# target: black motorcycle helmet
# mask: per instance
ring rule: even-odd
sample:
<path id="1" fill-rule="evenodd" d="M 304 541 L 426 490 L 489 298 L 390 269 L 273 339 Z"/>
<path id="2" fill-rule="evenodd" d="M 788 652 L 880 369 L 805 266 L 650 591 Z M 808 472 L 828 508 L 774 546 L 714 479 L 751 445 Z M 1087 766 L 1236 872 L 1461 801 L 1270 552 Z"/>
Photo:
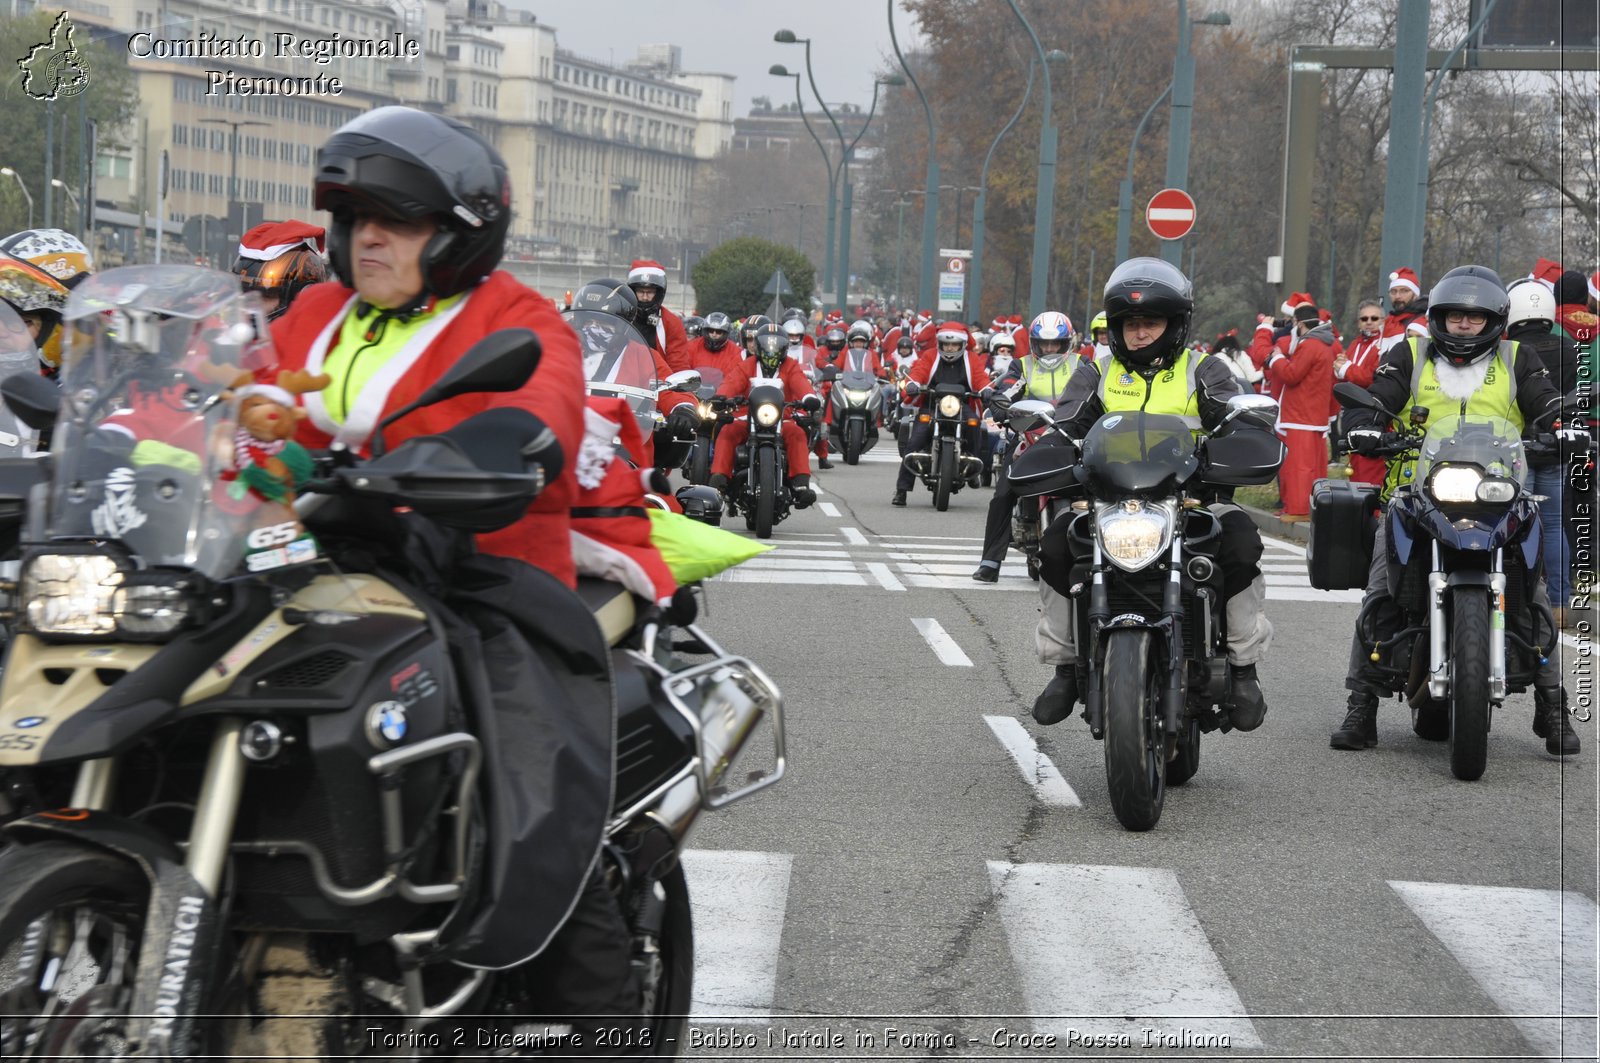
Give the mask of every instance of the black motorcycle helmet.
<path id="1" fill-rule="evenodd" d="M 705 319 L 701 335 L 702 341 L 707 349 L 712 352 L 720 351 L 727 343 L 732 327 L 732 323 L 725 313 L 719 312 L 711 312 Z"/>
<path id="2" fill-rule="evenodd" d="M 687 339 L 694 339 L 700 337 L 704 331 L 705 323 L 704 319 L 695 314 L 683 319 L 683 325 Z"/>
<path id="3" fill-rule="evenodd" d="M 780 323 L 795 320 L 801 321 L 803 323 L 807 320 L 807 316 L 804 310 L 797 307 L 792 307 L 785 310 L 782 316 Z"/>
<path id="4" fill-rule="evenodd" d="M 741 346 L 752 356 L 756 355 L 755 336 L 759 329 L 773 323 L 766 316 L 757 314 L 745 319 L 741 328 Z"/>
<path id="5" fill-rule="evenodd" d="M 329 257 L 341 281 L 351 287 L 350 239 L 354 215 L 359 209 L 403 219 L 434 217 L 440 228 L 421 252 L 424 293 L 447 298 L 477 285 L 499 265 L 511 216 L 511 190 L 508 169 L 500 154 L 474 130 L 457 120 L 407 107 L 387 106 L 364 113 L 339 128 L 319 150 L 312 205 L 333 215 L 326 238 Z"/>
<path id="6" fill-rule="evenodd" d="M 1181 271 L 1165 261 L 1150 257 L 1137 257 L 1120 264 L 1109 277 L 1104 288 L 1104 307 L 1112 352 L 1122 364 L 1142 368 L 1162 368 L 1174 361 L 1184 348 L 1190 332 L 1194 306 L 1192 284 Z M 1161 317 L 1167 319 L 1167 328 L 1154 343 L 1138 351 L 1127 350 L 1122 327 L 1123 321 L 1134 316 Z"/>
<path id="7" fill-rule="evenodd" d="M 638 310 L 637 298 L 631 288 L 624 282 L 610 277 L 589 282 L 579 289 L 573 298 L 572 309 L 592 311 L 615 315 L 633 325 L 636 321 Z"/>
<path id="8" fill-rule="evenodd" d="M 1483 360 L 1494 352 L 1507 327 L 1510 305 L 1508 293 L 1499 275 L 1487 266 L 1469 265 L 1453 269 L 1443 275 L 1428 295 L 1427 321 L 1432 350 L 1455 366 L 1467 366 Z M 1485 328 L 1476 336 L 1452 336 L 1447 329 L 1446 318 L 1450 310 L 1484 312 L 1488 318 Z"/>
<path id="9" fill-rule="evenodd" d="M 752 338 L 754 353 L 765 373 L 769 375 L 775 375 L 786 358 L 789 345 L 787 337 L 778 325 L 767 321 L 757 329 Z"/>

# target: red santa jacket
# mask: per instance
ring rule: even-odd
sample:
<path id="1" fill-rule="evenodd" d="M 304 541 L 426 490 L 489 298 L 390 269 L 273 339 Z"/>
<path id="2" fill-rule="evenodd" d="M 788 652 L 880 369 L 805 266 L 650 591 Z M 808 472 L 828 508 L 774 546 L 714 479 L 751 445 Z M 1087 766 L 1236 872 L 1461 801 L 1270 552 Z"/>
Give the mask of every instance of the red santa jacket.
<path id="1" fill-rule="evenodd" d="M 1027 326 L 1021 326 L 1011 332 L 1011 337 L 1015 345 L 1015 358 L 1020 359 L 1028 355 L 1030 347 L 1030 336 Z"/>
<path id="2" fill-rule="evenodd" d="M 765 374 L 757 359 L 751 358 L 726 376 L 717 394 L 727 397 L 741 398 L 747 397 L 754 382 L 758 380 L 769 381 L 773 378 Z M 777 377 L 781 381 L 786 402 L 799 402 L 807 395 L 814 393 L 810 380 L 797 360 L 785 357 L 780 364 Z"/>
<path id="3" fill-rule="evenodd" d="M 689 355 L 693 367 L 697 369 L 708 368 L 715 369 L 722 373 L 724 379 L 735 371 L 748 359 L 745 351 L 730 340 L 720 350 L 713 352 L 704 345 L 702 338 L 697 338 L 690 344 Z"/>
<path id="4" fill-rule="evenodd" d="M 848 348 L 838 352 L 824 350 L 819 356 L 817 364 L 824 367 L 831 366 L 837 367 L 841 373 L 853 370 L 865 371 L 876 377 L 881 377 L 886 375 L 880 356 L 869 347 L 864 350 L 859 358 Z"/>
<path id="5" fill-rule="evenodd" d="M 1256 368 L 1265 372 L 1267 364 L 1274 354 L 1287 354 L 1291 336 L 1287 335 L 1273 341 L 1273 327 L 1270 319 L 1258 323 L 1247 352 Z M 1281 401 L 1283 387 L 1281 383 L 1275 383 L 1270 376 L 1262 381 L 1261 390 L 1277 401 Z"/>
<path id="6" fill-rule="evenodd" d="M 1346 381 L 1365 388 L 1371 384 L 1380 360 L 1380 335 L 1366 336 L 1358 334 L 1344 353 L 1347 363 L 1342 370 L 1335 370 L 1335 381 Z M 1330 416 L 1338 414 L 1342 408 L 1334 399 L 1330 408 Z"/>
<path id="7" fill-rule="evenodd" d="M 967 387 L 971 392 L 980 392 L 992 384 L 985 365 L 985 356 L 969 350 L 964 357 L 964 365 Z M 910 379 L 922 386 L 926 386 L 941 358 L 936 349 L 919 356 L 909 372 Z"/>
<path id="8" fill-rule="evenodd" d="M 580 493 L 572 512 L 572 549 L 578 570 L 584 575 L 617 581 L 642 598 L 665 605 L 678 586 L 653 540 L 645 495 L 655 471 L 648 467 L 636 468 L 618 456 L 612 441 L 618 440 L 629 453 L 639 454 L 647 444 L 627 403 L 623 399 L 595 396 L 588 398 L 583 441 L 572 462 Z"/>
<path id="9" fill-rule="evenodd" d="M 694 364 L 689 359 L 688 350 L 689 340 L 681 318 L 669 309 L 662 307 L 656 329 L 656 347 L 662 354 L 671 371 L 675 372 L 693 368 Z"/>
<path id="10" fill-rule="evenodd" d="M 1281 391 L 1278 428 L 1327 433 L 1328 429 L 1328 412 L 1332 402 L 1333 362 L 1340 347 L 1329 326 L 1320 325 L 1301 337 L 1291 353 L 1274 352 L 1269 358 L 1265 371 L 1268 383 Z"/>
<path id="11" fill-rule="evenodd" d="M 310 415 L 302 421 L 296 439 L 310 448 L 325 448 L 337 439 L 364 453 L 374 429 L 385 416 L 420 397 L 475 341 L 498 329 L 524 327 L 539 334 L 543 354 L 529 382 L 514 392 L 468 394 L 410 413 L 385 430 L 385 445 L 390 448 L 410 437 L 441 433 L 476 413 L 499 406 L 522 407 L 541 419 L 554 432 L 566 462 L 560 475 L 548 484 L 520 521 L 502 530 L 477 536 L 478 546 L 486 553 L 524 560 L 575 586 L 575 575 L 570 542 L 570 510 L 577 493 L 572 467 L 583 434 L 584 374 L 577 338 L 548 299 L 516 281 L 508 272 L 498 271 L 428 323 L 366 383 L 341 425 L 331 420 L 318 392 L 301 397 Z M 329 349 L 358 296 L 337 282 L 327 282 L 305 289 L 272 328 L 282 369 L 321 372 Z"/>

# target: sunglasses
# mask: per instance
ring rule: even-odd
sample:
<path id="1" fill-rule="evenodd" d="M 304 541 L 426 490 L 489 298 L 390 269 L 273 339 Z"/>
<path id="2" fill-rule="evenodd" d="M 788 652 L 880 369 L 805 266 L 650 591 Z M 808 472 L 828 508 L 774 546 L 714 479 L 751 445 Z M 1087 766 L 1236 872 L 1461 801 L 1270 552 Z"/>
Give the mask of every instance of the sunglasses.
<path id="1" fill-rule="evenodd" d="M 1358 321 L 1363 322 L 1376 322 L 1381 321 L 1381 317 L 1375 316 L 1364 316 L 1358 317 Z"/>

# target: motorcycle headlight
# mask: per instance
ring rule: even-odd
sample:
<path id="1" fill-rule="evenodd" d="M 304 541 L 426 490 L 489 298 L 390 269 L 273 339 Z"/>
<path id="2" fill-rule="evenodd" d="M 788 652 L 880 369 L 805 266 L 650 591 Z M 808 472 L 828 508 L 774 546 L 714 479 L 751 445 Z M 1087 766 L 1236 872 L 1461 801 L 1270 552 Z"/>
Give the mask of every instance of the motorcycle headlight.
<path id="1" fill-rule="evenodd" d="M 954 395 L 945 395 L 939 399 L 939 412 L 942 417 L 958 417 L 961 411 L 961 399 Z"/>
<path id="2" fill-rule="evenodd" d="M 1518 491 L 1518 485 L 1512 480 L 1493 478 L 1486 478 L 1478 486 L 1476 490 L 1476 497 L 1478 501 L 1492 504 L 1508 504 L 1516 498 Z"/>
<path id="3" fill-rule="evenodd" d="M 780 410 L 775 404 L 763 403 L 756 408 L 754 418 L 758 425 L 765 427 L 770 427 L 776 424 L 780 417 Z"/>
<path id="4" fill-rule="evenodd" d="M 1427 484 L 1428 491 L 1435 501 L 1443 503 L 1468 503 L 1477 500 L 1480 485 L 1484 479 L 1482 472 L 1474 466 L 1454 465 L 1444 465 L 1435 469 Z"/>
<path id="5" fill-rule="evenodd" d="M 43 636 L 105 638 L 113 635 L 133 639 L 146 639 L 168 635 L 187 625 L 194 616 L 196 601 L 185 575 L 155 571 L 126 572 L 113 557 L 100 554 L 42 554 L 30 559 L 21 577 L 20 588 L 27 630 Z"/>
<path id="6" fill-rule="evenodd" d="M 708 403 L 700 403 L 697 407 L 698 414 L 702 420 L 710 420 L 715 418 L 716 414 L 715 410 Z"/>
<path id="7" fill-rule="evenodd" d="M 1172 515 L 1166 508 L 1134 500 L 1101 505 L 1096 514 L 1096 528 L 1103 552 L 1117 566 L 1127 571 L 1138 571 L 1159 557 L 1168 544 L 1172 530 Z"/>
<path id="8" fill-rule="evenodd" d="M 850 389 L 841 388 L 839 389 L 847 401 L 853 405 L 863 406 L 868 404 L 871 398 L 871 392 L 866 390 Z"/>

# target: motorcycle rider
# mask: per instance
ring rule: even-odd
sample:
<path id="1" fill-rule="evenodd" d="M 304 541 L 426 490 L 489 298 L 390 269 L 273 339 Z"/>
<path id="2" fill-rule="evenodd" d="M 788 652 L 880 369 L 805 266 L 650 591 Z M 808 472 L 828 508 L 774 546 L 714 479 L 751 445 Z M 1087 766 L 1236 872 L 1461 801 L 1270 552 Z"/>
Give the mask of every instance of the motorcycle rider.
<path id="1" fill-rule="evenodd" d="M 295 297 L 304 289 L 328 279 L 330 275 L 324 258 L 325 232 L 323 227 L 292 220 L 284 222 L 265 222 L 251 229 L 241 239 L 232 272 L 241 277 L 246 289 L 260 291 L 271 306 L 267 319 L 275 320 L 284 314 Z"/>
<path id="2" fill-rule="evenodd" d="M 632 262 L 627 280 L 638 301 L 638 317 L 635 323 L 651 345 L 662 354 L 671 370 L 675 372 L 694 368 L 687 358 L 688 338 L 681 317 L 663 305 L 667 289 L 666 272 L 662 265 L 652 260 L 637 259 Z"/>
<path id="3" fill-rule="evenodd" d="M 696 314 L 683 318 L 683 322 L 686 336 L 691 344 L 703 333 L 705 323 L 704 319 Z"/>
<path id="4" fill-rule="evenodd" d="M 1019 398 L 1037 399 L 1054 403 L 1060 399 L 1072 372 L 1073 359 L 1069 355 L 1073 332 L 1070 319 L 1058 311 L 1045 311 L 1036 317 L 1029 328 L 1031 352 L 1025 358 L 1013 359 L 996 386 L 997 394 L 1005 397 L 1005 405 Z M 970 578 L 980 582 L 995 583 L 1011 542 L 1012 514 L 1016 501 L 1007 476 L 1012 454 L 1008 451 L 989 505 L 980 564 Z M 1015 350 L 1010 336 L 997 333 L 993 340 Z"/>
<path id="5" fill-rule="evenodd" d="M 0 240 L 0 252 L 33 265 L 51 276 L 69 292 L 92 275 L 94 265 L 92 253 L 78 238 L 58 228 L 40 228 L 19 231 Z M 54 376 L 60 366 L 62 330 L 54 329 L 39 345 L 39 356 L 47 375 Z"/>
<path id="6" fill-rule="evenodd" d="M 498 152 L 464 123 L 411 108 L 390 105 L 364 113 L 339 128 L 319 150 L 313 205 L 332 214 L 327 243 L 339 281 L 311 286 L 272 327 L 281 367 L 329 374 L 331 386 L 304 396 L 309 416 L 300 422 L 298 442 L 317 449 L 338 441 L 365 453 L 379 420 L 415 399 L 477 340 L 504 327 L 529 327 L 542 338 L 542 356 L 528 383 L 513 392 L 467 394 L 412 412 L 385 429 L 390 448 L 409 438 L 440 433 L 487 408 L 519 408 L 544 425 L 534 457 L 549 471 L 550 480 L 523 518 L 505 529 L 476 536 L 480 552 L 519 560 L 543 570 L 568 587 L 575 586 L 570 511 L 578 492 L 574 469 L 584 423 L 584 379 L 577 338 L 551 302 L 498 269 L 511 214 L 509 171 Z M 524 979 L 554 1015 L 638 1016 L 642 1003 L 627 924 L 598 874 L 579 893 L 569 915 L 543 952 L 522 968 Z"/>
<path id="7" fill-rule="evenodd" d="M 1091 362 L 1079 360 L 1056 409 L 1056 419 L 1071 439 L 1081 439 L 1103 413 L 1127 410 L 1179 415 L 1211 433 L 1220 428 L 1230 398 L 1244 391 L 1226 362 L 1186 348 L 1194 308 L 1193 287 L 1179 269 L 1158 259 L 1143 257 L 1127 260 L 1114 270 L 1104 288 L 1104 305 L 1110 336 L 1110 351 Z M 1229 693 L 1225 704 L 1232 726 L 1244 732 L 1258 728 L 1268 710 L 1255 668 L 1271 641 L 1273 627 L 1262 611 L 1266 588 L 1259 564 L 1264 548 L 1255 524 L 1224 492 L 1207 506 L 1218 517 L 1223 533 L 1216 557 L 1222 567 L 1228 634 Z M 1042 616 L 1035 634 L 1041 662 L 1056 666 L 1056 673 L 1034 704 L 1033 717 L 1041 725 L 1055 724 L 1068 716 L 1080 696 L 1076 674 L 1076 649 L 1072 642 L 1072 602 L 1041 582 Z"/>
<path id="8" fill-rule="evenodd" d="M 1427 312 L 1428 340 L 1411 337 L 1384 352 L 1368 391 L 1394 418 L 1418 407 L 1429 411 L 1432 419 L 1457 413 L 1499 417 L 1535 431 L 1547 431 L 1559 415 L 1561 399 L 1537 353 L 1503 337 L 1511 305 L 1500 276 L 1486 266 L 1468 265 L 1448 271 L 1429 293 Z M 1345 687 L 1350 691 L 1345 718 L 1329 739 L 1332 749 L 1357 750 L 1375 747 L 1378 698 L 1389 692 L 1370 659 L 1371 644 L 1353 635 Z M 1581 741 L 1571 727 L 1557 659 L 1541 664 L 1536 680 L 1534 730 L 1553 756 L 1579 753 Z M 1401 616 L 1388 588 L 1387 515 L 1378 522 L 1362 613 L 1373 611 L 1373 641 L 1383 641 L 1397 632 Z M 1380 446 L 1388 418 L 1368 410 L 1347 410 L 1350 446 L 1358 453 L 1370 455 Z M 1397 486 L 1414 476 L 1415 459 L 1391 461 L 1382 496 L 1387 501 Z M 1549 608 L 1546 584 L 1541 574 L 1529 594 L 1535 604 Z"/>
<path id="9" fill-rule="evenodd" d="M 0 298 L 15 310 L 29 331 L 33 344 L 42 352 L 58 333 L 70 291 L 50 274 L 29 262 L 6 254 L 0 254 Z"/>
<path id="10" fill-rule="evenodd" d="M 702 334 L 689 345 L 689 360 L 695 368 L 708 367 L 717 369 L 725 375 L 744 360 L 745 352 L 742 345 L 728 343 L 734 326 L 725 313 L 713 312 L 706 316 Z"/>
<path id="11" fill-rule="evenodd" d="M 988 400 L 993 391 L 982 354 L 971 349 L 969 333 L 960 321 L 946 321 L 938 324 L 933 337 L 933 346 L 917 358 L 906 384 L 907 401 L 915 401 L 925 387 L 930 389 L 942 384 L 959 384 L 977 395 L 980 403 Z M 905 453 L 924 451 L 932 444 L 933 423 L 917 421 L 911 428 L 905 447 Z M 914 472 L 903 460 L 890 504 L 902 507 L 906 505 L 907 494 L 914 481 Z M 976 431 L 964 427 L 966 453 L 976 453 Z"/>
<path id="12" fill-rule="evenodd" d="M 1014 381 L 1015 375 L 1009 372 L 1016 363 L 1016 343 L 1009 331 L 997 331 L 991 333 L 988 346 L 988 368 L 992 379 L 1000 379 L 1010 375 Z"/>
<path id="13" fill-rule="evenodd" d="M 752 340 L 756 356 L 726 376 L 717 393 L 722 398 L 745 399 L 756 383 L 780 382 L 787 402 L 800 403 L 806 411 L 813 413 L 821 408 L 821 401 L 798 362 L 788 357 L 786 338 L 777 326 L 767 322 L 758 328 Z M 781 432 L 791 493 L 796 509 L 808 508 L 817 497 L 810 485 L 806 432 L 791 418 L 781 420 Z M 750 426 L 747 414 L 724 427 L 718 437 L 709 484 L 727 495 L 737 449 L 749 439 Z"/>

